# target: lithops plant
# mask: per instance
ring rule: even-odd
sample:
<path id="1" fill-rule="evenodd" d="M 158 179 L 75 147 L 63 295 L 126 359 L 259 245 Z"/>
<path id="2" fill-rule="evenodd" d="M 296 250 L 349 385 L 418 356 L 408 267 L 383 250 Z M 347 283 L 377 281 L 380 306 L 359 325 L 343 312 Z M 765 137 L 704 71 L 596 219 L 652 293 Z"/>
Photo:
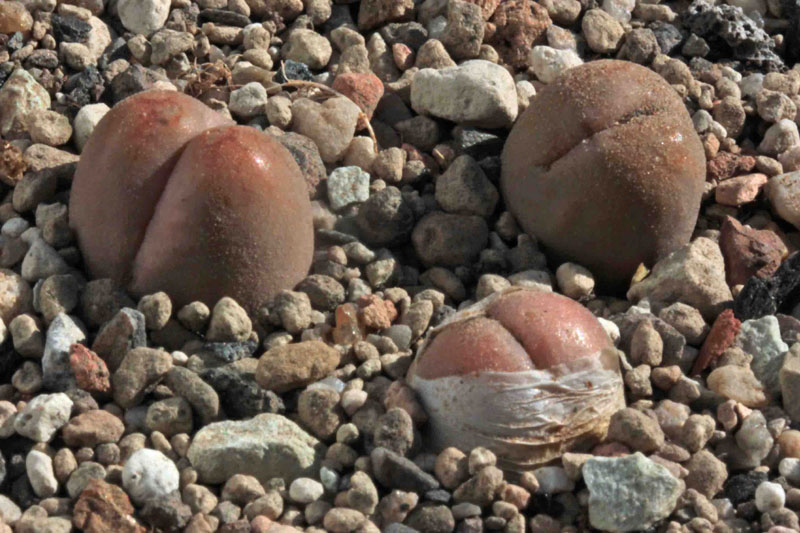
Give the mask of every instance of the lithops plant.
<path id="1" fill-rule="evenodd" d="M 703 147 L 682 100 L 666 81 L 649 69 L 630 62 L 600 59 L 569 70 L 554 82 L 544 87 L 512 129 L 502 155 L 501 188 L 508 207 L 525 231 L 537 237 L 555 261 L 574 261 L 590 269 L 603 289 L 625 290 L 640 263 L 649 266 L 688 242 L 694 228 L 703 192 L 706 166 Z"/>
<path id="2" fill-rule="evenodd" d="M 95 278 L 112 278 L 138 296 L 164 290 L 178 306 L 196 300 L 212 305 L 223 296 L 231 296 L 251 311 L 282 289 L 290 288 L 306 275 L 313 255 L 313 231 L 311 207 L 303 175 L 291 155 L 277 140 L 253 128 L 239 126 L 191 97 L 176 92 L 155 91 L 136 94 L 115 106 L 98 124 L 85 146 L 74 178 L 70 200 L 70 224 L 74 230 L 88 270 Z"/>
<path id="3" fill-rule="evenodd" d="M 606 435 L 610 416 L 625 405 L 623 386 L 618 364 L 618 353 L 598 320 L 583 306 L 564 296 L 525 288 L 514 287 L 495 294 L 460 312 L 432 330 L 421 346 L 407 376 L 409 385 L 416 390 L 429 417 L 428 436 L 437 450 L 453 445 L 466 451 L 482 445 L 495 452 L 503 468 L 516 471 L 526 470 L 555 459 L 566 451 L 585 449 Z"/>

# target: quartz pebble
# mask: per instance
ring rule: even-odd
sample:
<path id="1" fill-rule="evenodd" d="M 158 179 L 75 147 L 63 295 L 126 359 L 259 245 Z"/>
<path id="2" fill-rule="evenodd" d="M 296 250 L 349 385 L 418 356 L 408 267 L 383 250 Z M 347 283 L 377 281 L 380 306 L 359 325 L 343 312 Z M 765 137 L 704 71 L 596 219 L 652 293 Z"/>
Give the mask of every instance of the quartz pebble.
<path id="1" fill-rule="evenodd" d="M 617 458 L 593 457 L 587 460 L 582 469 L 583 476 L 589 490 L 589 519 L 592 526 L 602 530 L 617 530 L 628 531 L 644 529 L 669 515 L 675 507 L 682 490 L 680 481 L 671 475 L 665 467 L 654 462 L 637 452 L 631 456 Z"/>
<path id="2" fill-rule="evenodd" d="M 369 189 L 370 175 L 357 166 L 346 166 L 335 169 L 328 178 L 327 183 L 328 197 L 332 210 L 337 211 L 350 204 L 364 202 L 369 198 Z"/>
<path id="3" fill-rule="evenodd" d="M 766 512 L 782 508 L 785 502 L 786 495 L 782 486 L 776 483 L 766 482 L 762 482 L 757 488 L 755 492 L 755 504 L 759 511 Z"/>
<path id="4" fill-rule="evenodd" d="M 32 399 L 14 418 L 14 428 L 18 434 L 26 437 L 37 442 L 49 442 L 54 436 L 57 431 L 67 423 L 74 402 L 65 394 L 60 392 L 51 394 L 41 394 Z"/>
<path id="5" fill-rule="evenodd" d="M 423 69 L 414 76 L 411 89 L 411 104 L 415 111 L 454 121 L 463 124 L 489 128 L 495 128 L 510 125 L 517 116 L 518 106 L 513 78 L 504 68 L 484 60 L 469 60 L 458 66 L 444 69 Z"/>
<path id="6" fill-rule="evenodd" d="M 179 473 L 174 463 L 162 453 L 156 450 L 148 449 L 141 449 L 132 454 L 126 461 L 122 475 L 122 482 L 125 489 L 134 501 L 141 504 L 149 500 L 163 498 L 179 488 Z"/>

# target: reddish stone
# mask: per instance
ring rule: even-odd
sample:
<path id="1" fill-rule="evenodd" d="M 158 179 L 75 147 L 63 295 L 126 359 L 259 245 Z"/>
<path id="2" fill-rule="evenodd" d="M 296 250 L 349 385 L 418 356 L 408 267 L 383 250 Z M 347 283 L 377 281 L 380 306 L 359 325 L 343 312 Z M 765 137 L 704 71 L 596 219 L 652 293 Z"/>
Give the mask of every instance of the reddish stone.
<path id="1" fill-rule="evenodd" d="M 712 159 L 707 162 L 707 174 L 708 179 L 723 180 L 730 178 L 738 174 L 746 173 L 752 171 L 756 162 L 754 157 L 750 156 L 741 156 L 727 152 L 720 152 Z"/>
<path id="2" fill-rule="evenodd" d="M 393 59 L 397 68 L 403 71 L 407 70 L 413 66 L 415 62 L 415 54 L 413 50 L 403 43 L 396 43 L 392 45 Z"/>
<path id="3" fill-rule="evenodd" d="M 726 217 L 721 227 L 719 243 L 724 258 L 727 283 L 732 286 L 743 284 L 754 275 L 763 278 L 771 276 L 781 264 L 782 259 L 788 255 L 788 250 L 778 235 L 769 230 L 757 230 L 747 225 L 743 225 L 737 220 L 731 217 Z"/>
<path id="4" fill-rule="evenodd" d="M 365 331 L 358 318 L 358 310 L 355 304 L 350 303 L 346 303 L 337 307 L 335 311 L 335 317 L 336 325 L 332 333 L 334 342 L 343 345 L 351 345 L 363 339 L 365 335 Z"/>
<path id="5" fill-rule="evenodd" d="M 731 178 L 720 182 L 717 187 L 715 193 L 715 198 L 718 204 L 730 206 L 739 206 L 754 201 L 768 180 L 766 174 L 754 173 Z"/>
<path id="6" fill-rule="evenodd" d="M 732 309 L 726 309 L 717 318 L 711 328 L 702 346 L 691 372 L 691 376 L 699 374 L 708 367 L 710 363 L 716 359 L 728 348 L 732 345 L 734 340 L 740 329 L 742 323 L 734 316 Z"/>
<path id="7" fill-rule="evenodd" d="M 74 508 L 73 515 L 73 525 L 86 533 L 106 533 L 110 532 L 123 533 L 145 533 L 145 528 L 138 524 L 132 516 L 134 509 L 127 495 L 120 487 L 108 483 L 100 479 L 90 479 L 86 488 L 82 491 Z"/>
<path id="8" fill-rule="evenodd" d="M 485 36 L 485 41 L 494 46 L 497 51 L 506 63 L 518 68 L 527 67 L 527 57 L 532 47 L 537 44 L 543 44 L 546 38 L 546 31 L 552 22 L 546 8 L 537 3 L 530 0 L 507 0 L 497 7 L 491 19 L 494 27 L 489 36 Z"/>
<path id="9" fill-rule="evenodd" d="M 332 88 L 348 98 L 356 104 L 366 116 L 366 120 L 371 120 L 373 114 L 384 92 L 383 82 L 378 77 L 371 73 L 345 73 L 337 76 L 333 83 Z M 367 125 L 361 117 L 357 129 L 361 129 Z"/>
<path id="10" fill-rule="evenodd" d="M 96 354 L 91 350 L 85 346 L 80 344 L 74 344 L 70 346 L 70 365 L 75 376 L 78 387 L 88 392 L 107 393 L 110 389 L 110 374 L 105 362 Z"/>
<path id="11" fill-rule="evenodd" d="M 362 296 L 358 301 L 359 311 L 359 317 L 364 325 L 370 328 L 380 330 L 390 327 L 392 323 L 397 317 L 398 313 L 394 305 L 391 301 L 382 299 L 376 295 L 371 294 Z"/>
<path id="12" fill-rule="evenodd" d="M 595 446 L 590 453 L 595 456 L 608 457 L 621 457 L 629 455 L 631 452 L 630 448 L 623 444 L 618 442 L 607 442 Z"/>

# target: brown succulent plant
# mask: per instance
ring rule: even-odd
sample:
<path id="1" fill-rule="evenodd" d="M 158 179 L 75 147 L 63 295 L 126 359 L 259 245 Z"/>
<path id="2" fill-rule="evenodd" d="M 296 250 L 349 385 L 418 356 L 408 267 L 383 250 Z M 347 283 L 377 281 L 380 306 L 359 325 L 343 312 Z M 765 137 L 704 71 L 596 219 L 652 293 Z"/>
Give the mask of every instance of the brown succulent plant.
<path id="1" fill-rule="evenodd" d="M 97 278 L 111 278 L 138 295 L 165 290 L 178 306 L 196 300 L 212 305 L 223 296 L 231 296 L 251 311 L 282 289 L 291 288 L 307 274 L 313 254 L 313 232 L 311 208 L 303 175 L 289 152 L 273 138 L 253 128 L 238 126 L 193 98 L 176 92 L 153 91 L 136 94 L 119 103 L 100 121 L 85 146 L 73 182 L 70 201 L 70 221 L 90 274 Z"/>
<path id="2" fill-rule="evenodd" d="M 603 289 L 625 290 L 640 263 L 649 266 L 689 241 L 697 218 L 705 179 L 705 153 L 684 104 L 669 84 L 653 71 L 630 62 L 600 59 L 571 69 L 541 91 L 515 124 L 505 145 L 502 160 L 501 188 L 508 207 L 525 231 L 537 237 L 556 261 L 574 261 L 590 269 Z"/>
<path id="3" fill-rule="evenodd" d="M 567 297 L 531 289 L 513 287 L 489 297 L 458 313 L 431 331 L 420 348 L 407 376 L 409 385 L 416 390 L 429 417 L 429 437 L 437 449 L 453 446 L 466 450 L 482 445 L 494 451 L 503 468 L 520 471 L 543 464 L 570 450 L 583 449 L 605 436 L 611 415 L 625 404 L 616 350 L 601 324 L 587 309 Z"/>

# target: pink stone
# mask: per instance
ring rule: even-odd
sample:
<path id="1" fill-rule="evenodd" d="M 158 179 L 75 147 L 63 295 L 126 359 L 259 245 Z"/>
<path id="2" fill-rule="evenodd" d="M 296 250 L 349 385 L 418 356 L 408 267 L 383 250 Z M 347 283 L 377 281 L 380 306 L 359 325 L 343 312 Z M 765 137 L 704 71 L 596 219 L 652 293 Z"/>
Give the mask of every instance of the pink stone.
<path id="1" fill-rule="evenodd" d="M 337 76 L 332 84 L 332 88 L 348 98 L 356 104 L 366 116 L 366 121 L 371 120 L 373 114 L 384 92 L 383 82 L 378 77 L 371 73 L 345 73 Z M 360 117 L 357 129 L 361 129 L 367 125 Z"/>
<path id="2" fill-rule="evenodd" d="M 730 206 L 737 206 L 754 201 L 763 187 L 767 183 L 768 178 L 765 174 L 757 173 L 753 173 L 728 179 L 719 183 L 716 189 L 715 196 L 717 203 Z"/>
<path id="3" fill-rule="evenodd" d="M 407 70 L 413 66 L 415 61 L 415 52 L 403 43 L 395 43 L 392 47 L 393 58 L 396 66 L 403 71 Z"/>
<path id="4" fill-rule="evenodd" d="M 79 388 L 89 392 L 95 392 L 104 393 L 110 391 L 110 373 L 104 360 L 88 348 L 80 344 L 72 344 L 70 348 L 69 358 L 71 367 L 76 378 L 76 382 Z"/>
<path id="5" fill-rule="evenodd" d="M 393 321 L 397 318 L 398 314 L 394 305 L 391 301 L 382 299 L 376 295 L 365 295 L 360 298 L 358 302 L 359 309 L 358 312 L 359 317 L 365 326 L 378 330 L 390 327 Z"/>

